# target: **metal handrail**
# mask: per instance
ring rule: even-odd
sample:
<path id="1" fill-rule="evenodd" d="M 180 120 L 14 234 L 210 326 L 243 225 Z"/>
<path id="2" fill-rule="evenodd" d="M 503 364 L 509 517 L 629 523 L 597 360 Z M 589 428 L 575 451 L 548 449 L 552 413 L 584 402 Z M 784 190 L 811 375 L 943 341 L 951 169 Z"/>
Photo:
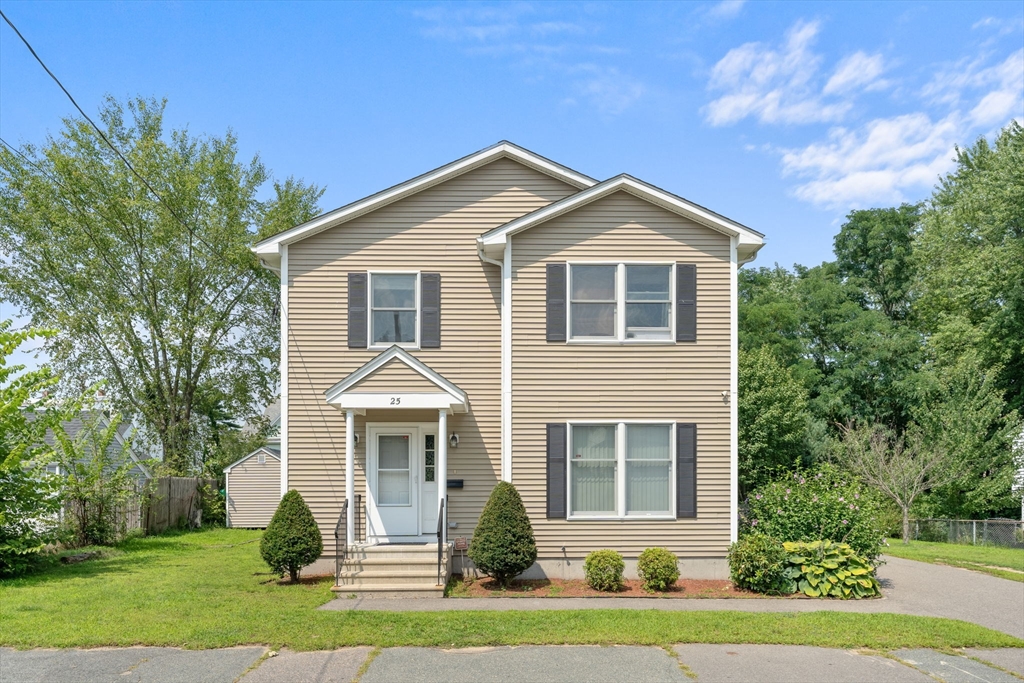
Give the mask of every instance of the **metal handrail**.
<path id="1" fill-rule="evenodd" d="M 362 498 L 361 494 L 355 494 L 354 521 L 354 534 L 353 543 L 359 543 L 366 540 L 363 531 L 363 513 Z"/>
<path id="2" fill-rule="evenodd" d="M 437 585 L 442 585 L 442 558 L 445 541 L 446 518 L 445 501 L 442 497 L 439 504 L 439 509 L 437 530 L 438 544 L 438 549 L 437 568 L 438 574 Z"/>
<path id="3" fill-rule="evenodd" d="M 335 530 L 336 555 L 335 586 L 339 585 L 340 579 L 340 570 L 341 562 L 347 558 L 347 548 L 348 544 L 347 529 L 347 513 L 349 502 L 347 497 L 343 504 L 340 516 L 336 525 Z"/>

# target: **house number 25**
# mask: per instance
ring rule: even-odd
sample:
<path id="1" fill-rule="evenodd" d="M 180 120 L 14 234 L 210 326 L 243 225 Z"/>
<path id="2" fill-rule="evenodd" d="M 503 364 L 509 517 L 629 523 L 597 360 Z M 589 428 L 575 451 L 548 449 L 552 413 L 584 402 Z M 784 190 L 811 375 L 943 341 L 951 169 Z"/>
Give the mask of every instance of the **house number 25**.
<path id="1" fill-rule="evenodd" d="M 390 400 L 390 405 L 400 405 L 401 401 L 401 397 L 391 397 Z"/>

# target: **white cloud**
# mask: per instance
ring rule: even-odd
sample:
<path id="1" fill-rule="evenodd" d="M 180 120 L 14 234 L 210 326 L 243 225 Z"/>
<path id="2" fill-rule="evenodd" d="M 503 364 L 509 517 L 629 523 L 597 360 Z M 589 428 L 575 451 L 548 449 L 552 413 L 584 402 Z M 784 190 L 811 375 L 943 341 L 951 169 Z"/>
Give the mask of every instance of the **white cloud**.
<path id="1" fill-rule="evenodd" d="M 708 86 L 709 90 L 726 92 L 707 105 L 704 111 L 707 121 L 716 126 L 733 124 L 751 116 L 763 123 L 800 124 L 841 121 L 852 107 L 852 97 L 861 90 L 877 90 L 888 86 L 889 82 L 879 78 L 886 69 L 882 56 L 856 52 L 841 61 L 824 87 L 820 87 L 822 57 L 812 49 L 820 28 L 817 22 L 798 21 L 787 33 L 783 44 L 776 48 L 757 42 L 744 44 L 729 51 L 713 68 Z"/>
<path id="2" fill-rule="evenodd" d="M 731 19 L 739 15 L 747 0 L 721 0 L 721 1 L 706 10 L 706 16 L 715 19 Z"/>
<path id="3" fill-rule="evenodd" d="M 940 70 L 921 91 L 921 95 L 933 103 L 943 103 L 955 106 L 960 104 L 963 98 L 978 90 L 995 88 L 999 90 L 1018 94 L 1024 91 L 1024 49 L 1017 51 L 998 64 L 987 66 L 992 54 L 983 54 L 973 59 L 963 59 Z"/>
<path id="4" fill-rule="evenodd" d="M 889 82 L 879 78 L 885 70 L 883 57 L 879 54 L 871 55 L 859 51 L 842 59 L 822 91 L 825 95 L 844 93 L 860 88 L 871 90 L 878 90 L 888 86 Z"/>
<path id="5" fill-rule="evenodd" d="M 603 114 L 612 116 L 620 114 L 627 109 L 644 95 L 646 88 L 641 82 L 621 73 L 616 67 L 602 67 L 594 65 L 581 65 L 577 70 L 590 74 L 577 81 L 574 88 L 579 95 L 587 100 Z"/>

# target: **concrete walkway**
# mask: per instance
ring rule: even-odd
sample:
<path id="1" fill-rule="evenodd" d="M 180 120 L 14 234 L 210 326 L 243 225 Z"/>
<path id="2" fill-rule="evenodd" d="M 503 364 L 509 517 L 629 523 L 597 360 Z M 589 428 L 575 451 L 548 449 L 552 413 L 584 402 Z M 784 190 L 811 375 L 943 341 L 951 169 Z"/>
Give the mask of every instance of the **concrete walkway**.
<path id="1" fill-rule="evenodd" d="M 757 598 L 739 599 L 608 598 L 520 598 L 448 599 L 444 598 L 400 599 L 378 598 L 336 599 L 319 608 L 327 610 L 366 610 L 399 611 L 628 609 L 651 609 L 681 611 L 707 611 L 730 610 L 760 612 L 836 611 L 870 613 L 882 612 L 951 618 L 971 622 L 1024 639 L 1024 584 L 968 570 L 885 556 L 886 563 L 877 570 L 885 596 L 878 600 L 845 601 L 834 600 Z"/>
<path id="2" fill-rule="evenodd" d="M 654 647 L 620 646 L 547 646 L 491 647 L 448 650 L 431 648 L 392 648 L 381 651 L 366 647 L 337 649 L 333 651 L 268 653 L 263 647 L 199 651 L 158 648 L 17 651 L 0 648 L 0 680 L 4 683 L 103 683 L 119 681 L 138 683 L 321 683 L 418 683 L 422 682 L 481 683 L 583 683 L 607 681 L 691 683 L 695 675 L 698 683 L 734 682 L 757 683 L 855 683 L 876 681 L 898 683 L 1018 683 L 1022 680 L 1002 670 L 1007 668 L 1024 678 L 1024 650 L 969 651 L 960 656 L 925 650 L 898 651 L 890 655 L 800 646 L 686 644 L 667 650 Z M 969 657 L 995 663 L 992 667 Z"/>

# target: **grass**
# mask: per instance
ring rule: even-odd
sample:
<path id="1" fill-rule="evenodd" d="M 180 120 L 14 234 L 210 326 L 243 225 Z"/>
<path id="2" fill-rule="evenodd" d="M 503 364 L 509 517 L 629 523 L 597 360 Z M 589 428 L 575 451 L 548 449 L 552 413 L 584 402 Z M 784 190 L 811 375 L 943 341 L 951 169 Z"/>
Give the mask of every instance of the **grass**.
<path id="1" fill-rule="evenodd" d="M 254 644 L 305 650 L 361 645 L 384 647 L 403 645 L 459 647 L 488 645 L 555 644 L 779 643 L 887 650 L 899 648 L 1024 647 L 1024 641 L 976 625 L 944 619 L 889 614 L 811 613 L 667 612 L 652 610 L 599 610 L 520 612 L 464 611 L 443 613 L 318 611 L 314 609 L 332 598 L 329 580 L 279 586 L 258 557 L 258 532 L 221 529 L 130 540 L 102 559 L 67 566 L 54 563 L 27 577 L 0 582 L 0 645 L 18 647 L 84 647 L 144 645 L 207 648 Z"/>
<path id="2" fill-rule="evenodd" d="M 942 564 L 974 570 L 1002 578 L 1024 583 L 1024 550 L 993 546 L 982 546 L 916 541 L 905 546 L 898 540 L 890 540 L 890 546 L 884 553 L 896 557 L 938 564 Z"/>

